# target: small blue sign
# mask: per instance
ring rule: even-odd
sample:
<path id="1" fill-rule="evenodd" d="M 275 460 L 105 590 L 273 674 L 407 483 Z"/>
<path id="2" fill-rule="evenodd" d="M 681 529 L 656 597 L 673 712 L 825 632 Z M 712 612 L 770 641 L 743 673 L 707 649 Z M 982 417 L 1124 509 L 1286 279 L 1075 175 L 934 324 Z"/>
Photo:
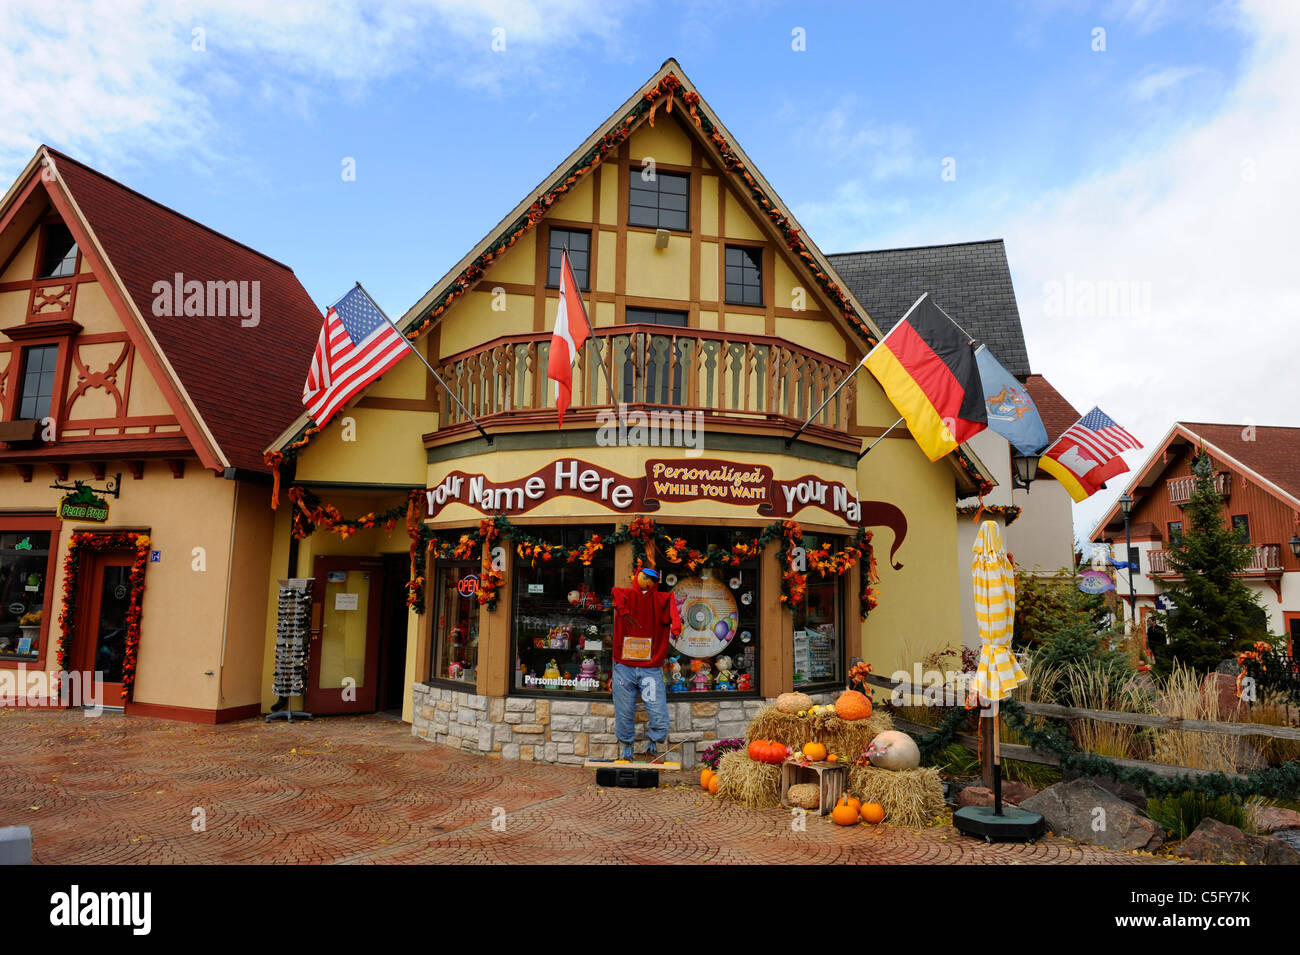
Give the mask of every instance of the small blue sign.
<path id="1" fill-rule="evenodd" d="M 150 556 L 150 563 L 156 563 L 161 561 L 161 550 L 152 550 Z"/>

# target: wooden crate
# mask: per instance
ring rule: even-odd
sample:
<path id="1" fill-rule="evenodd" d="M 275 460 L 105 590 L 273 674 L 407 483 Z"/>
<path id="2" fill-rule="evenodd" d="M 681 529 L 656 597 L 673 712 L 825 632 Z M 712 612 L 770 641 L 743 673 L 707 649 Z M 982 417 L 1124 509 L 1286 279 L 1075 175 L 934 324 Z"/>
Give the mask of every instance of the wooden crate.
<path id="1" fill-rule="evenodd" d="M 822 815 L 828 814 L 846 790 L 848 766 L 823 762 L 811 763 L 807 766 L 791 761 L 782 763 L 780 806 L 790 808 L 787 797 L 791 785 L 806 783 L 816 783 L 819 787 L 819 806 L 817 811 Z"/>

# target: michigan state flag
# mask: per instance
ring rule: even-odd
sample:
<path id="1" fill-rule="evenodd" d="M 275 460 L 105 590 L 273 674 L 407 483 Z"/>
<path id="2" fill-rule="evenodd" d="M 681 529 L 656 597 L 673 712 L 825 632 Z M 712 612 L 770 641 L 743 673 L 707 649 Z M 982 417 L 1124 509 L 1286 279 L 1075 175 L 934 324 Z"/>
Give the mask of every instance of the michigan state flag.
<path id="1" fill-rule="evenodd" d="M 1041 416 L 1025 387 L 998 362 L 986 345 L 980 345 L 975 355 L 981 381 L 989 428 L 1004 437 L 1020 455 L 1038 455 L 1047 446 L 1048 438 Z"/>

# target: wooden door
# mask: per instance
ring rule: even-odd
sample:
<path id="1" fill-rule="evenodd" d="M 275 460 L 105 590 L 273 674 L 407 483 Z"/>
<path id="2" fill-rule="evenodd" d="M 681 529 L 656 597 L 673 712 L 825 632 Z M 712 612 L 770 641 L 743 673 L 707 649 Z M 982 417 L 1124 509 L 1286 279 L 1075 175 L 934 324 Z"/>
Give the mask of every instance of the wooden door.
<path id="1" fill-rule="evenodd" d="M 127 631 L 127 615 L 131 594 L 130 572 L 135 555 L 124 551 L 92 553 L 86 556 L 85 580 L 76 627 L 76 649 L 73 655 L 73 667 L 84 672 L 92 672 L 103 681 L 102 703 L 107 706 L 120 706 Z"/>
<path id="2" fill-rule="evenodd" d="M 376 710 L 379 679 L 379 640 L 383 586 L 383 565 L 381 560 L 373 558 L 317 557 L 314 570 L 312 627 L 305 701 L 307 709 L 314 715 L 372 712 Z"/>

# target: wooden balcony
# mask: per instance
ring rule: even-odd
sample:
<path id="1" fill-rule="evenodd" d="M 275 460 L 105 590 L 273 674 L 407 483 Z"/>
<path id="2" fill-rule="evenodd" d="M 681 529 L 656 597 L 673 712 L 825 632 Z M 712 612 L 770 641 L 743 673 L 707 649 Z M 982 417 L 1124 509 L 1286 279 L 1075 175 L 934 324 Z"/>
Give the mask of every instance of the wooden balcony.
<path id="1" fill-rule="evenodd" d="M 1171 503 L 1180 506 L 1188 503 L 1195 485 L 1196 477 L 1183 477 L 1169 480 L 1167 484 Z M 1224 500 L 1229 499 L 1231 492 L 1231 474 L 1227 472 L 1219 472 L 1214 475 L 1215 489 Z"/>
<path id="2" fill-rule="evenodd" d="M 1255 546 L 1253 559 L 1240 576 L 1280 577 L 1283 572 L 1282 544 L 1262 544 Z M 1175 577 L 1179 576 L 1172 568 L 1168 561 L 1169 550 L 1150 550 L 1148 554 L 1150 572 L 1151 576 L 1164 576 Z"/>
<path id="3" fill-rule="evenodd" d="M 637 408 L 702 412 L 706 424 L 723 424 L 742 430 L 793 432 L 852 371 L 853 366 L 777 338 L 689 328 L 648 325 L 620 325 L 595 329 L 595 340 L 582 348 L 574 368 L 574 389 L 565 424 L 594 421 L 599 410 L 613 408 L 616 400 Z M 554 428 L 554 385 L 545 377 L 552 335 L 547 332 L 502 337 L 443 360 L 437 369 L 451 389 L 488 430 Z M 855 383 L 850 380 L 804 432 L 811 437 L 857 449 L 861 440 L 846 433 L 853 414 Z M 425 438 L 434 442 L 474 430 L 469 418 L 448 399 L 441 400 L 440 428 Z M 616 392 L 611 396 L 605 370 Z"/>

